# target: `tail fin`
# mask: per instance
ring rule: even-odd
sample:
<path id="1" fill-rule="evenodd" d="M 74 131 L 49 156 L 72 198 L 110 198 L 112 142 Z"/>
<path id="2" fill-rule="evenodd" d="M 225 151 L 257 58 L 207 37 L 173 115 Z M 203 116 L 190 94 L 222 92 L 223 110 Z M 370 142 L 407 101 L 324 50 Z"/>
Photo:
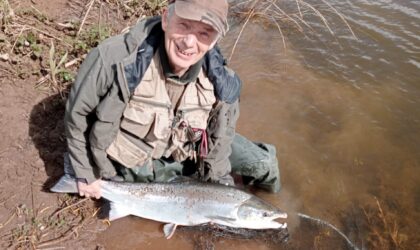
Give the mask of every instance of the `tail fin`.
<path id="1" fill-rule="evenodd" d="M 68 174 L 64 174 L 55 185 L 51 188 L 50 187 L 50 191 L 54 192 L 63 193 L 78 193 L 77 182 L 77 181 L 75 178 Z"/>
<path id="2" fill-rule="evenodd" d="M 66 152 L 64 155 L 64 174 L 55 185 L 51 188 L 50 189 L 51 192 L 66 193 L 78 193 L 77 182 L 77 181 L 75 177 L 75 173 L 69 159 L 69 154 Z"/>

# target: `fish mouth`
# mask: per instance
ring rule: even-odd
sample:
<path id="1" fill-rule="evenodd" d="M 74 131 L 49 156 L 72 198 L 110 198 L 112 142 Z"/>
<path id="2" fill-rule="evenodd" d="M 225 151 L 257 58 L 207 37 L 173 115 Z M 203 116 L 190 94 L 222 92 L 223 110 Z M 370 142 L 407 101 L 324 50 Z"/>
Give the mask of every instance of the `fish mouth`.
<path id="1" fill-rule="evenodd" d="M 288 217 L 287 213 L 283 212 L 282 212 L 275 214 L 274 219 L 279 219 L 279 218 L 283 219 L 287 219 Z"/>
<path id="2" fill-rule="evenodd" d="M 277 212 L 273 214 L 273 215 L 265 217 L 264 220 L 270 221 L 279 220 L 281 221 L 287 219 L 288 217 L 287 213 L 281 212 Z"/>
<path id="3" fill-rule="evenodd" d="M 265 220 L 263 224 L 264 226 L 262 228 L 282 229 L 287 228 L 287 222 L 286 222 L 282 220 L 280 221 L 276 220 L 277 219 L 281 219 L 278 217 L 275 219 L 274 218 L 271 220 Z M 283 219 L 285 218 L 280 218 Z"/>
<path id="4" fill-rule="evenodd" d="M 264 220 L 265 227 L 270 228 L 278 229 L 282 229 L 287 228 L 287 223 L 285 222 L 285 218 L 286 220 L 288 216 L 287 213 L 279 212 L 280 213 L 276 213 L 269 217 L 265 217 Z"/>
<path id="5" fill-rule="evenodd" d="M 268 224 L 269 228 L 282 229 L 287 228 L 287 224 L 286 222 L 282 223 L 276 221 L 272 221 Z"/>
<path id="6" fill-rule="evenodd" d="M 276 226 L 276 228 L 285 228 L 287 227 L 287 223 L 285 221 L 288 217 L 287 213 L 283 212 L 279 212 L 274 215 L 272 221 L 273 226 Z"/>

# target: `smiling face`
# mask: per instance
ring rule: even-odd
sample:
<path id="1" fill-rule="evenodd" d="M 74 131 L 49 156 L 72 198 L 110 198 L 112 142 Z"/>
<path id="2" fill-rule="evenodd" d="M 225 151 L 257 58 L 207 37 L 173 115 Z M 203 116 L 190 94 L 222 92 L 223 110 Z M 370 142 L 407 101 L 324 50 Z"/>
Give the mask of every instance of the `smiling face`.
<path id="1" fill-rule="evenodd" d="M 165 33 L 165 47 L 172 71 L 179 76 L 182 76 L 189 68 L 191 66 L 198 62 L 205 54 L 209 50 L 215 45 L 218 37 L 218 32 L 211 26 L 202 22 L 185 19 L 177 16 L 174 12 L 170 13 L 165 9 L 162 18 L 162 28 Z"/>

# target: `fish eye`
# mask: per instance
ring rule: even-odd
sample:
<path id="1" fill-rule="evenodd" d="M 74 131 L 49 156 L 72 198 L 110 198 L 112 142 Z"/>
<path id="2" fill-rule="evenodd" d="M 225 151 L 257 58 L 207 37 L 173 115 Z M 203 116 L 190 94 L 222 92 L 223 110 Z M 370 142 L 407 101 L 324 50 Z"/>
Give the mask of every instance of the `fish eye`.
<path id="1" fill-rule="evenodd" d="M 271 215 L 270 214 L 269 212 L 263 212 L 263 217 L 267 217 Z"/>

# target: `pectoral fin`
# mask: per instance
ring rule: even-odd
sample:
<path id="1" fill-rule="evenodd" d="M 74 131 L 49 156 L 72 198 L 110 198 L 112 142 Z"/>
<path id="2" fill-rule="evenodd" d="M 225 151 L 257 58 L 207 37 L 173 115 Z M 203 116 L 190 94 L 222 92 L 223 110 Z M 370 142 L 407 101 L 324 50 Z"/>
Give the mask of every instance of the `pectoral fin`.
<path id="1" fill-rule="evenodd" d="M 111 221 L 127 216 L 131 214 L 126 208 L 116 203 L 112 202 L 111 201 L 109 215 L 109 220 Z"/>
<path id="2" fill-rule="evenodd" d="M 168 223 L 169 224 L 165 224 L 163 228 L 164 234 L 166 238 L 166 239 L 170 239 L 172 237 L 176 230 L 177 226 L 176 224 Z"/>

